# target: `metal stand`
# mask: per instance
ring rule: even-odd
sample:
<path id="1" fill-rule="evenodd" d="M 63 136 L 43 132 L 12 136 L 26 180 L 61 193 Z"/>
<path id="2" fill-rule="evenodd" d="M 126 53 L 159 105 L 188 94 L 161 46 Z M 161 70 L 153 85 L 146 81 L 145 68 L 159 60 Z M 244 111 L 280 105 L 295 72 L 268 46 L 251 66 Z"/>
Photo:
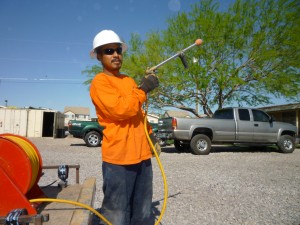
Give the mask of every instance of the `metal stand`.
<path id="1" fill-rule="evenodd" d="M 39 214 L 35 215 L 23 215 L 19 216 L 19 217 L 16 224 L 23 225 L 30 223 L 33 223 L 35 225 L 42 225 L 44 221 L 45 222 L 49 221 L 49 214 Z M 6 217 L 0 217 L 0 225 L 5 225 L 6 223 Z"/>

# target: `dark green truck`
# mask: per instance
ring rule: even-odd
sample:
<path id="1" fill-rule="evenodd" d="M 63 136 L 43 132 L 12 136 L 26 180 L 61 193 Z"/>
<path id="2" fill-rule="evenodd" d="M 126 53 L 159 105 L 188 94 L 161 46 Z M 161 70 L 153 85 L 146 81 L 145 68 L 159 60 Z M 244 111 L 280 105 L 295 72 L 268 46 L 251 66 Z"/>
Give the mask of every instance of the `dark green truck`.
<path id="1" fill-rule="evenodd" d="M 88 147 L 97 147 L 101 145 L 103 134 L 104 127 L 100 125 L 96 119 L 90 121 L 70 120 L 68 123 L 68 130 L 69 134 L 73 135 L 73 137 L 83 139 Z M 150 123 L 151 126 L 154 134 L 155 136 L 157 132 L 157 123 Z"/>
<path id="2" fill-rule="evenodd" d="M 70 120 L 68 123 L 68 128 L 69 134 L 73 135 L 73 137 L 78 138 L 82 138 L 85 142 L 88 147 L 97 147 L 101 145 L 103 135 L 103 131 L 104 127 L 99 124 L 97 120 L 87 121 L 74 120 Z"/>

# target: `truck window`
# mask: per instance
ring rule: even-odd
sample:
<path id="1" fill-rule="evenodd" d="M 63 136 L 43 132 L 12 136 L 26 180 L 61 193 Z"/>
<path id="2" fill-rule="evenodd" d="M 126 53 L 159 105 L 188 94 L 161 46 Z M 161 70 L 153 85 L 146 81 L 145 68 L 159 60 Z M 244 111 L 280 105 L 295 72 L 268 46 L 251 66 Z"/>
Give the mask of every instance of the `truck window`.
<path id="1" fill-rule="evenodd" d="M 221 109 L 219 110 L 218 110 L 214 113 L 213 118 L 218 119 L 231 119 L 235 118 L 233 116 L 233 109 Z"/>
<path id="2" fill-rule="evenodd" d="M 239 119 L 243 121 L 250 121 L 250 117 L 249 110 L 247 109 L 238 109 L 239 115 Z"/>
<path id="3" fill-rule="evenodd" d="M 270 117 L 265 113 L 259 110 L 252 109 L 254 110 L 252 110 L 253 113 L 253 117 L 254 121 L 265 122 L 269 122 Z"/>

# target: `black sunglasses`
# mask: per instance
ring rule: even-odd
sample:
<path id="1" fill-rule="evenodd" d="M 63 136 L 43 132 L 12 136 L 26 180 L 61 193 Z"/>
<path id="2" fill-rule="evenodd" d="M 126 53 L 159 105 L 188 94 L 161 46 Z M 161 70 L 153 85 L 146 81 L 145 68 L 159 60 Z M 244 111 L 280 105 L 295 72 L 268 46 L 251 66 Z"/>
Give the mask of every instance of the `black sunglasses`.
<path id="1" fill-rule="evenodd" d="M 103 49 L 103 53 L 106 55 L 113 55 L 115 51 L 116 52 L 118 52 L 116 53 L 120 55 L 121 53 L 122 55 L 122 47 L 119 47 L 115 49 L 111 48 Z"/>

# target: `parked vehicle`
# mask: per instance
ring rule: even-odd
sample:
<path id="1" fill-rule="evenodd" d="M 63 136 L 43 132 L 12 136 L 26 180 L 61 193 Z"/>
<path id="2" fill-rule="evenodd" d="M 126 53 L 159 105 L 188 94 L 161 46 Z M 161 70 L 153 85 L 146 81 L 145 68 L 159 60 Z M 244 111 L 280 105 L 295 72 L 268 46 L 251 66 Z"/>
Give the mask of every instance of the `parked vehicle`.
<path id="1" fill-rule="evenodd" d="M 104 127 L 100 125 L 97 121 L 98 120 L 86 121 L 74 120 L 70 120 L 68 123 L 68 130 L 69 134 L 73 135 L 73 137 L 78 138 L 82 138 L 85 142 L 88 147 L 95 147 L 100 146 L 102 141 L 103 135 L 103 131 Z M 152 127 L 153 133 L 156 137 L 157 130 L 158 132 L 158 127 L 157 123 L 150 123 L 151 127 Z"/>
<path id="2" fill-rule="evenodd" d="M 158 123 L 151 123 L 150 121 L 150 124 L 152 128 L 153 133 L 156 138 L 159 145 L 161 146 L 165 146 L 167 145 L 167 141 L 164 139 L 160 139 L 162 138 L 157 137 L 158 127 Z"/>
<path id="3" fill-rule="evenodd" d="M 99 124 L 96 120 L 92 121 L 91 121 L 69 120 L 68 124 L 68 130 L 71 135 L 76 138 L 82 138 L 85 142 L 88 147 L 96 147 L 101 145 L 102 140 L 103 136 L 103 131 L 104 127 Z"/>
<path id="4" fill-rule="evenodd" d="M 152 128 L 153 133 L 155 136 L 158 130 L 158 124 L 156 123 L 149 122 L 149 123 Z"/>
<path id="5" fill-rule="evenodd" d="M 275 122 L 273 118 L 264 112 L 257 109 L 231 107 L 218 110 L 214 113 L 213 118 L 181 118 L 171 117 L 159 119 L 157 137 L 163 140 L 173 139 L 174 141 L 175 148 L 180 151 L 185 151 L 188 147 L 194 154 L 201 155 L 206 155 L 210 153 L 212 144 L 221 143 L 228 143 L 232 144 L 239 143 L 247 145 L 277 145 L 280 152 L 285 153 L 293 153 L 295 146 L 299 142 L 299 138 L 296 137 L 297 133 L 297 127 L 291 124 L 282 122 Z"/>

